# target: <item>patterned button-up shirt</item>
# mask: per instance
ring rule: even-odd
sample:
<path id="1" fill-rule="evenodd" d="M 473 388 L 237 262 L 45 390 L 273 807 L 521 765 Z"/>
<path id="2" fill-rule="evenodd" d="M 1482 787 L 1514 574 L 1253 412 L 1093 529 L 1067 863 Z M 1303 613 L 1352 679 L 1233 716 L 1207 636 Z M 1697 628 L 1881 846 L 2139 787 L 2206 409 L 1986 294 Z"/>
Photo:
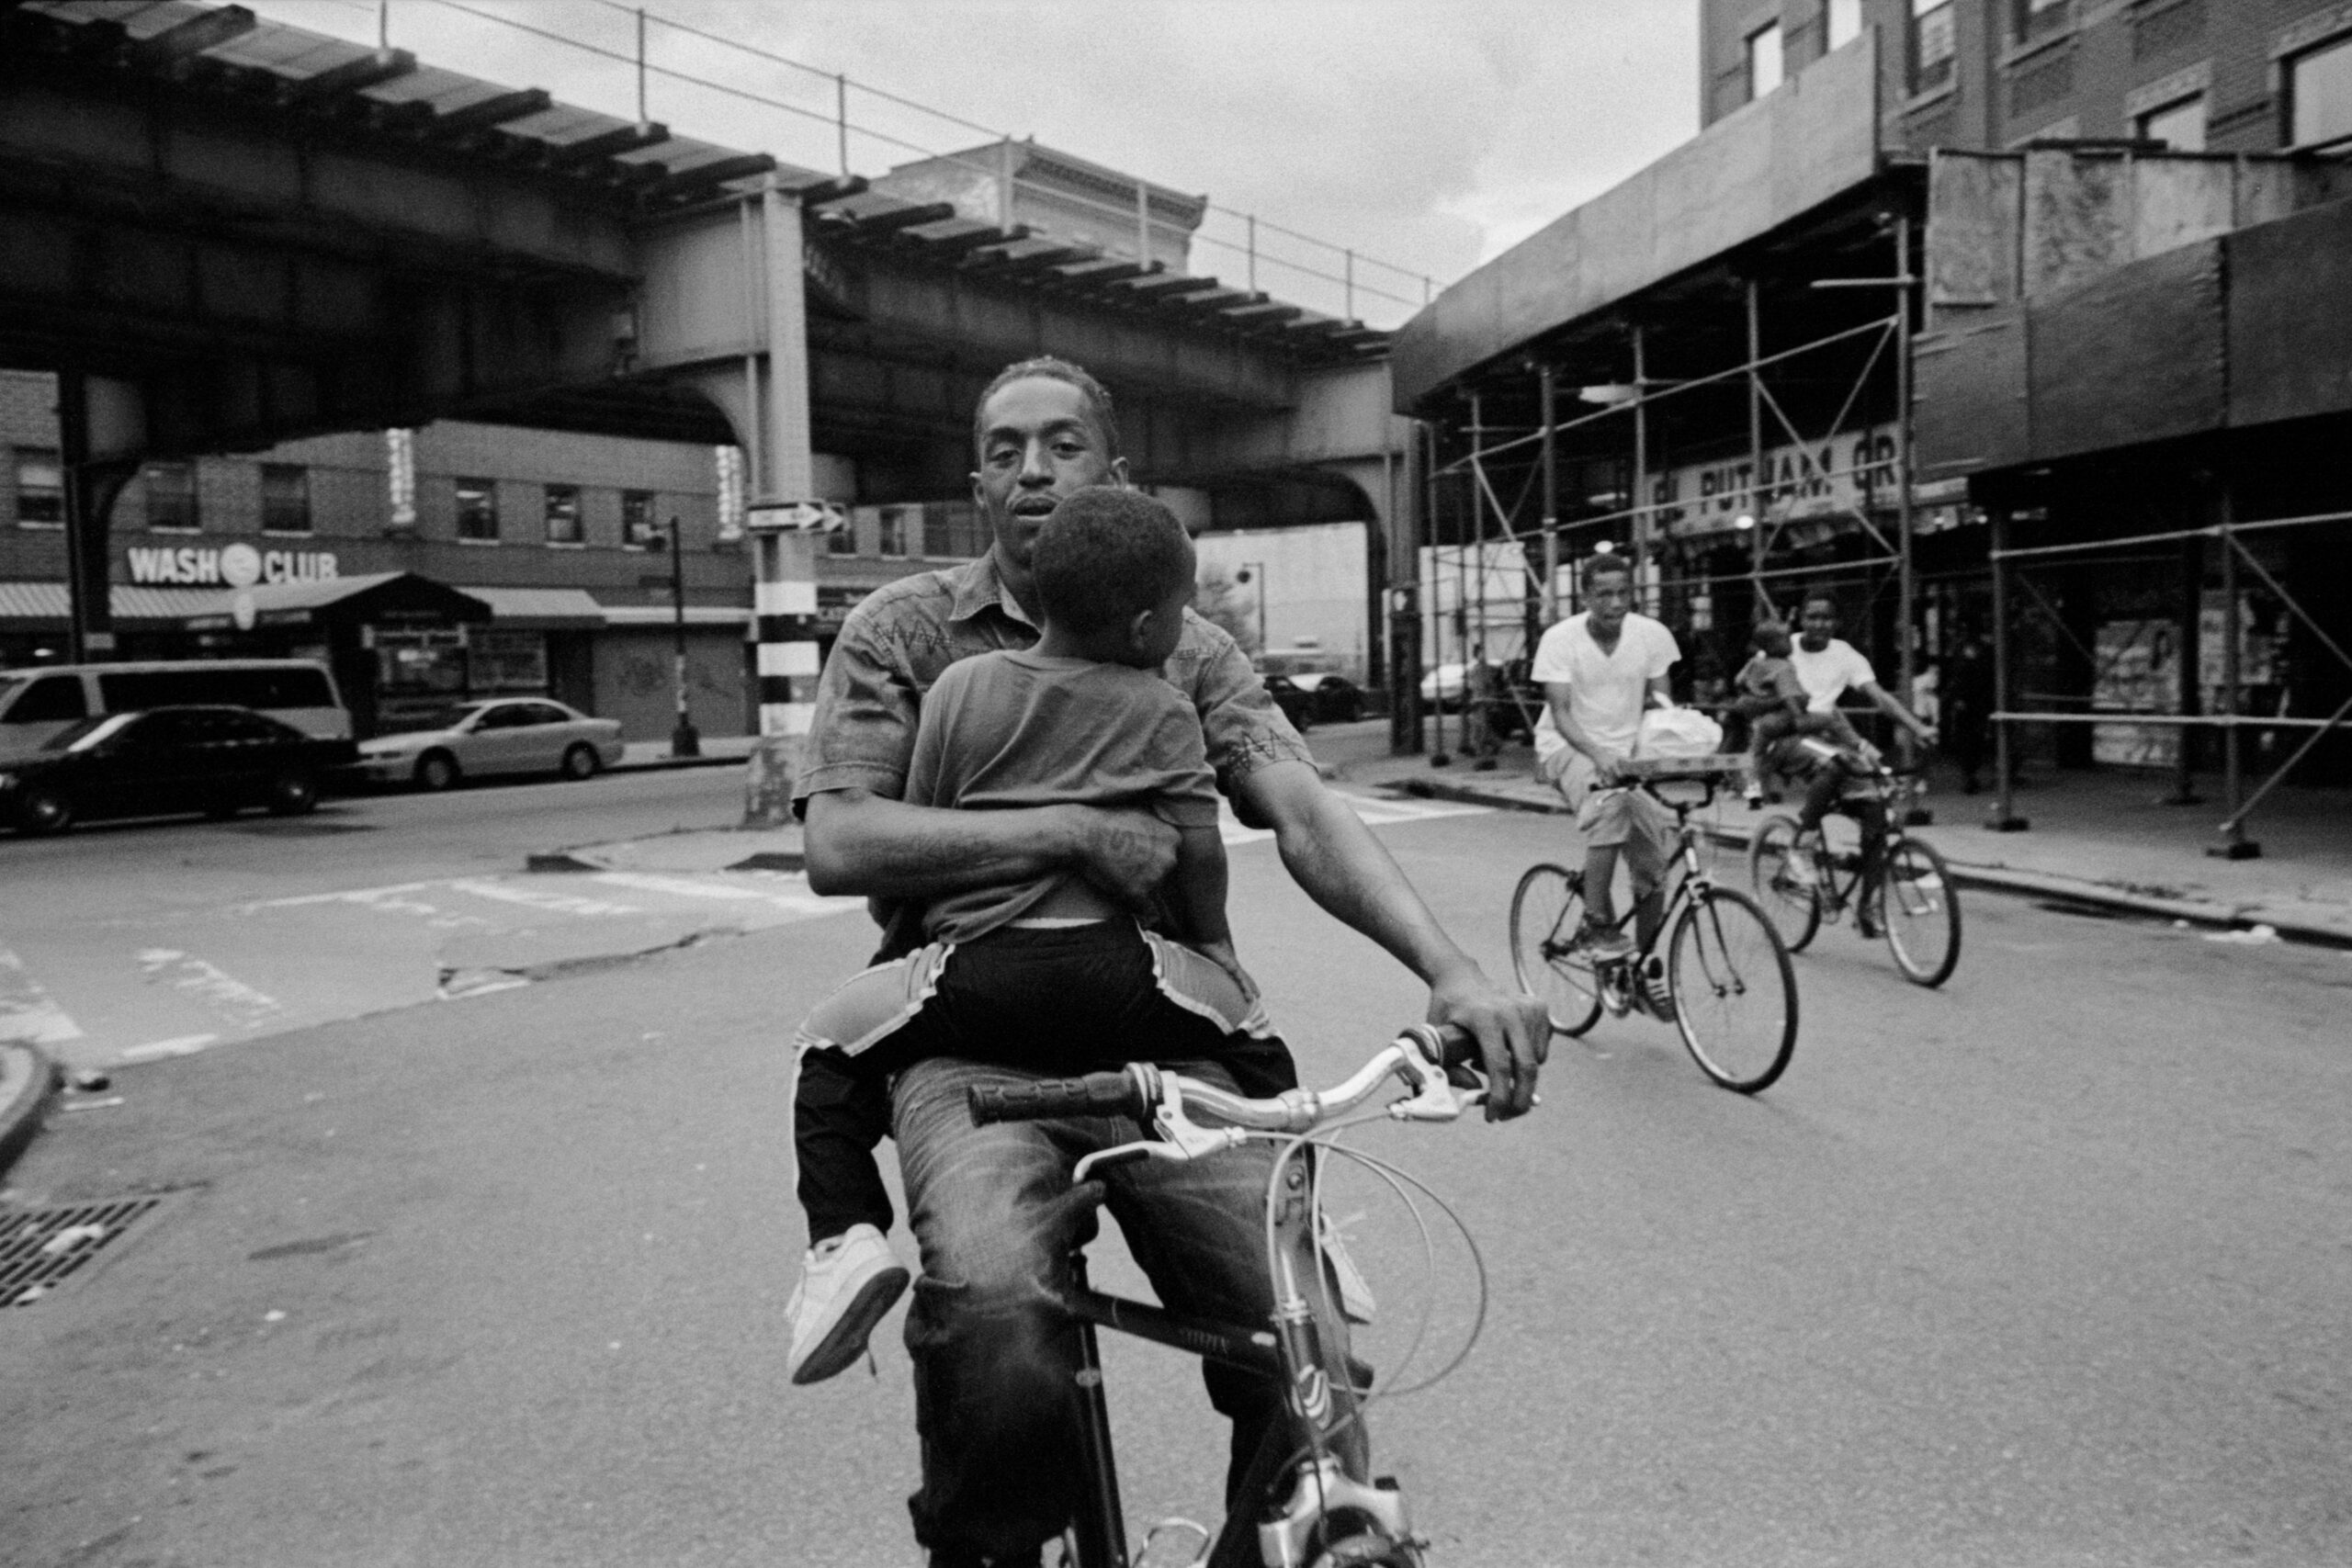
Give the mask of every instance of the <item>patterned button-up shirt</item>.
<path id="1" fill-rule="evenodd" d="M 825 664 L 793 800 L 797 814 L 813 795 L 855 787 L 895 799 L 903 796 L 922 698 L 950 663 L 992 649 L 1031 648 L 1040 636 L 1004 588 L 989 554 L 963 566 L 904 578 L 872 592 L 851 612 Z M 1164 668 L 1164 678 L 1192 701 L 1203 723 L 1207 757 L 1221 791 L 1240 808 L 1236 788 L 1251 772 L 1271 762 L 1313 760 L 1304 741 L 1272 702 L 1249 659 L 1229 635 L 1189 610 L 1177 649 Z M 899 945 L 899 910 L 877 899 L 874 914 L 891 932 L 885 953 Z"/>

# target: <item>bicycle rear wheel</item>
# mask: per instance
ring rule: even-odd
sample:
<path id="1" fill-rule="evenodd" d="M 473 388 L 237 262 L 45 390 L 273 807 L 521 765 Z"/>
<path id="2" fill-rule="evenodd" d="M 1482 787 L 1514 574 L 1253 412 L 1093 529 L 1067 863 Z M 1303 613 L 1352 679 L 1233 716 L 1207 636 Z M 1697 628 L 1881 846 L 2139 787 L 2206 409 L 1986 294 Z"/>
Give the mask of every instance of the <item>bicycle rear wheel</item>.
<path id="1" fill-rule="evenodd" d="M 1960 956 L 1962 938 L 1961 912 L 1946 861 L 1930 844 L 1905 837 L 1890 846 L 1881 888 L 1882 924 L 1895 962 L 1908 979 L 1923 987 L 1938 987 L 1952 974 Z"/>
<path id="2" fill-rule="evenodd" d="M 1678 1029 L 1700 1069 L 1722 1087 L 1750 1095 L 1770 1086 L 1786 1068 L 1798 1030 L 1798 1005 L 1792 964 L 1776 929 L 1749 897 L 1729 889 L 1715 887 L 1698 893 L 1678 919 L 1672 933 L 1668 968 Z"/>
<path id="3" fill-rule="evenodd" d="M 1544 1002 L 1554 1031 L 1572 1036 L 1585 1033 L 1598 1019 L 1602 1003 L 1590 953 L 1574 942 L 1587 914 L 1580 873 L 1541 862 L 1524 872 L 1514 892 L 1510 910 L 1510 952 L 1515 978 L 1522 990 Z"/>
<path id="4" fill-rule="evenodd" d="M 1778 814 L 1759 823 L 1747 851 L 1748 871 L 1756 899 L 1792 953 L 1802 951 L 1817 932 L 1822 918 L 1820 896 L 1812 880 L 1798 874 L 1790 864 L 1790 854 L 1801 829 L 1793 818 Z"/>

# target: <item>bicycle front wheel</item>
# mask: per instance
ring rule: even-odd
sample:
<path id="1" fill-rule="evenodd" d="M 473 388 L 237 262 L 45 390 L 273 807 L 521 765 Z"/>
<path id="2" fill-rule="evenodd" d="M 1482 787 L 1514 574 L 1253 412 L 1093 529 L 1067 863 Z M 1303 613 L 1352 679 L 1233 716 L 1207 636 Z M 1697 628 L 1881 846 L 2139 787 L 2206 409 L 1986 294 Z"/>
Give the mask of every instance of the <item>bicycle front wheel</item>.
<path id="1" fill-rule="evenodd" d="M 1717 886 L 1698 894 L 1685 908 L 1672 932 L 1668 972 L 1678 1028 L 1697 1066 L 1714 1082 L 1734 1091 L 1753 1094 L 1771 1085 L 1783 1072 L 1792 1053 L 1798 1028 L 1798 1005 L 1793 970 L 1787 949 L 1772 924 L 1751 898 Z"/>
<path id="2" fill-rule="evenodd" d="M 1905 837 L 1890 847 L 1881 886 L 1882 925 L 1894 959 L 1907 978 L 1923 987 L 1938 987 L 1954 972 L 1962 948 L 1961 911 L 1946 862 L 1937 850 L 1922 841 Z"/>
<path id="3" fill-rule="evenodd" d="M 1513 894 L 1510 918 L 1510 952 L 1515 978 L 1521 990 L 1544 1001 L 1554 1031 L 1575 1037 L 1587 1032 L 1598 1019 L 1602 1003 L 1590 953 L 1575 943 L 1586 913 L 1581 874 L 1554 863 L 1537 863 L 1525 871 Z"/>
<path id="4" fill-rule="evenodd" d="M 1822 918 L 1820 895 L 1812 879 L 1798 873 L 1790 863 L 1790 855 L 1801 831 L 1795 818 L 1779 814 L 1759 823 L 1747 851 L 1749 874 L 1757 903 L 1764 910 L 1791 953 L 1802 952 L 1818 930 Z"/>

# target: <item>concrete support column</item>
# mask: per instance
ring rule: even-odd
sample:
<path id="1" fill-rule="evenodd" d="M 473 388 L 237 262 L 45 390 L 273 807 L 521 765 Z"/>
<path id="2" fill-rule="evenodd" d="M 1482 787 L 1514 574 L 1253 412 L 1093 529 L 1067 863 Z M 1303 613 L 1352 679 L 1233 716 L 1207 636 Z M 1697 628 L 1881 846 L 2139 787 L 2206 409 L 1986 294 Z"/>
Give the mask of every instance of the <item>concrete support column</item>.
<path id="1" fill-rule="evenodd" d="M 791 798 L 814 708 L 820 664 L 817 637 L 816 540 L 845 521 L 839 508 L 819 504 L 813 497 L 801 209 L 771 183 L 761 202 L 763 333 L 767 373 L 765 396 L 755 400 L 760 435 L 762 492 L 747 508 L 747 525 L 755 543 L 754 605 L 760 733 L 747 771 L 746 821 L 763 826 L 789 825 Z"/>

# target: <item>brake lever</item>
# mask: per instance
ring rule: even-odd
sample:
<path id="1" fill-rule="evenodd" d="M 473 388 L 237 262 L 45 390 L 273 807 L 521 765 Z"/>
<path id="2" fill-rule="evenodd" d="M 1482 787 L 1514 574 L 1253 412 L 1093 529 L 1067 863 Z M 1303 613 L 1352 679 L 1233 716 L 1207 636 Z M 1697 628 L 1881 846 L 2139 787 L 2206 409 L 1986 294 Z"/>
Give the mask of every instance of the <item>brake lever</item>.
<path id="1" fill-rule="evenodd" d="M 1205 1128 L 1192 1121 L 1185 1112 L 1180 1089 L 1170 1075 L 1138 1073 L 1152 1101 L 1149 1121 L 1158 1136 L 1083 1156 L 1073 1171 L 1073 1182 L 1085 1180 L 1090 1171 L 1104 1166 L 1147 1158 L 1182 1163 L 1229 1148 L 1244 1141 L 1249 1134 L 1243 1128 Z"/>
<path id="2" fill-rule="evenodd" d="M 1455 1088 L 1442 1065 L 1442 1052 L 1435 1032 L 1424 1024 L 1400 1033 L 1396 1046 L 1399 1058 L 1396 1070 L 1415 1092 L 1390 1104 L 1386 1113 L 1396 1121 L 1448 1122 L 1458 1119 L 1466 1109 L 1484 1102 L 1487 1091 L 1482 1087 L 1471 1090 Z"/>

